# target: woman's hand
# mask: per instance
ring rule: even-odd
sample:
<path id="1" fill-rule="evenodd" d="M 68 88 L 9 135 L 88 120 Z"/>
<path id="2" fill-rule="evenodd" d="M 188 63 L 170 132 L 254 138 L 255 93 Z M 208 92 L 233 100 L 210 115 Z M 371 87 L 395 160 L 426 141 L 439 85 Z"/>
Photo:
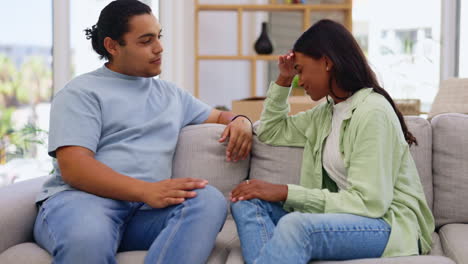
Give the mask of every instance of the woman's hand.
<path id="1" fill-rule="evenodd" d="M 231 191 L 230 196 L 230 200 L 233 202 L 244 200 L 248 200 L 256 198 L 267 201 L 272 202 L 279 202 L 287 200 L 288 189 L 287 185 L 275 184 L 270 183 L 260 180 L 254 180 L 247 180 L 241 183 L 235 188 Z"/>
<path id="2" fill-rule="evenodd" d="M 289 87 L 294 77 L 297 73 L 296 69 L 294 68 L 295 62 L 295 57 L 293 52 L 290 52 L 287 54 L 279 56 L 278 63 L 279 75 L 277 80 L 276 83 L 281 86 L 285 87 Z"/>
<path id="3" fill-rule="evenodd" d="M 229 142 L 227 147 L 226 154 L 227 161 L 232 161 L 236 162 L 240 159 L 245 160 L 250 153 L 252 145 L 253 134 L 251 122 L 246 118 L 242 116 L 236 117 L 236 119 L 229 123 L 223 132 L 219 142 L 225 142 L 229 136 Z"/>

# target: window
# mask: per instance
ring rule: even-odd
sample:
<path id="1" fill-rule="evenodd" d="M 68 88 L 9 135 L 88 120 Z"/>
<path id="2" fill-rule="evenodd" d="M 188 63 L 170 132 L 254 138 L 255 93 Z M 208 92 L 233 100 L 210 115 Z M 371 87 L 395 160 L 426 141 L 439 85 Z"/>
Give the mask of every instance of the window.
<path id="1" fill-rule="evenodd" d="M 0 186 L 30 178 L 48 174 L 52 167 L 47 152 L 47 135 L 50 104 L 52 93 L 52 1 L 16 0 L 2 6 L 2 16 L 0 16 L 0 36 L 0 97 Z M 34 18 L 33 23 L 25 18 Z"/>
<path id="2" fill-rule="evenodd" d="M 353 0 L 353 32 L 368 58 L 371 65 L 376 73 L 381 84 L 390 94 L 395 99 L 421 99 L 421 111 L 427 112 L 436 94 L 439 85 L 440 67 L 440 49 L 441 0 L 414 0 L 410 1 L 400 0 L 391 1 L 381 0 Z"/>
<path id="3" fill-rule="evenodd" d="M 5 26 L 0 28 L 1 37 L 0 42 L 0 186 L 31 178 L 47 175 L 52 171 L 52 163 L 47 151 L 47 143 L 49 124 L 50 102 L 53 95 L 52 60 L 53 26 L 53 2 L 62 0 L 16 0 L 2 6 L 3 14 L 0 18 L 0 23 Z M 94 70 L 102 65 L 103 61 L 99 61 L 98 56 L 92 49 L 90 41 L 85 39 L 84 29 L 93 25 L 97 22 L 100 12 L 112 0 L 68 0 L 70 8 L 70 27 L 69 31 L 71 50 L 70 54 L 63 54 L 71 59 L 71 77 Z M 154 14 L 158 17 L 159 9 L 159 0 L 141 0 L 151 6 Z M 63 40 L 63 35 L 55 37 Z M 62 9 L 55 12 L 63 12 Z"/>
<path id="4" fill-rule="evenodd" d="M 459 55 L 459 77 L 464 78 L 468 78 L 468 0 L 460 0 L 461 7 L 460 14 L 460 41 L 459 48 L 460 46 Z"/>

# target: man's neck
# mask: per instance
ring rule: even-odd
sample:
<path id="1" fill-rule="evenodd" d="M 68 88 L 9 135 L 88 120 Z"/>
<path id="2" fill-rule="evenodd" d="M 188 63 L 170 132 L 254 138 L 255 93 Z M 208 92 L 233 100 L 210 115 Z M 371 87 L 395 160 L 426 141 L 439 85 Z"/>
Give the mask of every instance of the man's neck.
<path id="1" fill-rule="evenodd" d="M 118 73 L 126 75 L 131 75 L 127 73 L 110 61 L 106 63 L 105 62 L 105 67 L 106 67 L 110 70 Z"/>

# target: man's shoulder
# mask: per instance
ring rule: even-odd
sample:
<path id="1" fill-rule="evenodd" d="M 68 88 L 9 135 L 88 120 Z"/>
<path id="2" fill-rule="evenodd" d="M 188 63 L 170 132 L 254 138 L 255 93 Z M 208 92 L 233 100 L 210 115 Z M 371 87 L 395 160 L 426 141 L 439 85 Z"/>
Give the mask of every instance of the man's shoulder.
<path id="1" fill-rule="evenodd" d="M 95 93 L 96 89 L 93 87 L 101 86 L 99 83 L 99 75 L 95 72 L 97 71 L 94 71 L 83 74 L 77 76 L 71 80 L 61 89 L 54 95 L 54 99 L 57 97 L 61 97 L 65 96 L 66 98 L 70 99 L 70 97 L 76 97 L 91 96 Z"/>
<path id="2" fill-rule="evenodd" d="M 68 92 L 84 92 L 84 93 L 92 91 L 97 86 L 102 86 L 108 79 L 102 77 L 106 77 L 102 73 L 100 68 L 96 69 L 96 70 L 79 75 L 70 80 L 64 87 L 57 92 L 57 95 L 61 93 Z"/>
<path id="3" fill-rule="evenodd" d="M 172 95 L 183 96 L 188 94 L 189 93 L 185 90 L 181 88 L 176 84 L 172 82 L 160 79 L 161 78 L 155 78 L 152 80 L 154 88 L 159 89 L 163 93 L 167 95 Z"/>

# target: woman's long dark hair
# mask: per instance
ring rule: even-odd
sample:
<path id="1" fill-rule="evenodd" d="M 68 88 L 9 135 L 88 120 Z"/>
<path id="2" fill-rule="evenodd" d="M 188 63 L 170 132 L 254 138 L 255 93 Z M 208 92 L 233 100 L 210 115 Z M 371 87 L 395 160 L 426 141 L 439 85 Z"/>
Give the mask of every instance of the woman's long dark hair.
<path id="1" fill-rule="evenodd" d="M 388 93 L 379 84 L 373 71 L 370 67 L 365 56 L 351 33 L 342 25 L 336 22 L 325 19 L 316 23 L 301 35 L 294 45 L 293 51 L 302 53 L 315 59 L 319 59 L 326 55 L 333 63 L 331 71 L 331 77 L 329 81 L 330 92 L 337 97 L 333 92 L 331 85 L 333 79 L 340 88 L 353 94 L 357 91 L 363 88 L 372 88 L 376 93 L 380 94 L 386 98 L 393 108 L 399 120 L 405 138 L 409 145 L 417 144 L 417 140 L 408 129 L 401 112 L 397 109 L 394 102 Z"/>

